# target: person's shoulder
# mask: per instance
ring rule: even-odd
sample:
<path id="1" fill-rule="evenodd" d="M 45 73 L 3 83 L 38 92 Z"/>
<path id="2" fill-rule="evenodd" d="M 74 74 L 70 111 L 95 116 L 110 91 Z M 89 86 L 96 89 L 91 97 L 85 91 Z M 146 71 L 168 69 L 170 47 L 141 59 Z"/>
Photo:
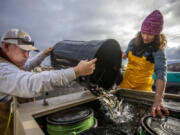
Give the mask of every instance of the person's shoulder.
<path id="1" fill-rule="evenodd" d="M 161 48 L 163 49 L 159 49 L 154 53 L 157 54 L 165 54 L 165 48 Z"/>
<path id="2" fill-rule="evenodd" d="M 20 70 L 18 67 L 13 64 L 4 62 L 0 62 L 0 71 L 7 72 L 5 71 L 14 70 Z"/>
<path id="3" fill-rule="evenodd" d="M 135 43 L 134 39 L 135 38 L 131 39 L 128 45 L 131 49 L 134 45 L 134 41 Z"/>
<path id="4" fill-rule="evenodd" d="M 166 56 L 165 49 L 160 49 L 155 52 L 153 52 L 153 55 L 155 59 L 158 58 L 159 59 L 160 58 L 164 58 L 162 59 L 166 58 Z"/>
<path id="5" fill-rule="evenodd" d="M 135 38 L 132 38 L 129 43 L 132 44 L 134 44 Z"/>

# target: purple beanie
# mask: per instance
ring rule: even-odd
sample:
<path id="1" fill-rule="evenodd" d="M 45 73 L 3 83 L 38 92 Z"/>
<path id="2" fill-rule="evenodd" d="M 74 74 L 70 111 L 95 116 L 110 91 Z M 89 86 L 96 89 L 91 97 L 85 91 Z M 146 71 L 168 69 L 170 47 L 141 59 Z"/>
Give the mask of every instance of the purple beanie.
<path id="1" fill-rule="evenodd" d="M 163 16 L 159 10 L 154 10 L 151 14 L 147 16 L 142 24 L 141 28 L 141 32 L 146 33 L 144 34 L 156 35 L 160 34 L 163 28 L 163 22 L 164 24 L 163 17 Z"/>

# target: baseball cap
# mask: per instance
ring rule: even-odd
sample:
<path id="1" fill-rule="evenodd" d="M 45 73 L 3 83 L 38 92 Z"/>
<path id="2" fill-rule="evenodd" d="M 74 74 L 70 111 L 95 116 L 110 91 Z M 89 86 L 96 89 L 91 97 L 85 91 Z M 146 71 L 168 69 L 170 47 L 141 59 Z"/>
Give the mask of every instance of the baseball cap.
<path id="1" fill-rule="evenodd" d="M 23 31 L 19 29 L 11 29 L 11 30 L 7 32 L 2 36 L 1 41 L 2 42 L 8 43 L 16 45 L 22 49 L 25 50 L 29 51 L 31 50 L 35 51 L 39 51 L 38 49 L 34 47 L 34 43 L 31 39 L 30 35 Z"/>

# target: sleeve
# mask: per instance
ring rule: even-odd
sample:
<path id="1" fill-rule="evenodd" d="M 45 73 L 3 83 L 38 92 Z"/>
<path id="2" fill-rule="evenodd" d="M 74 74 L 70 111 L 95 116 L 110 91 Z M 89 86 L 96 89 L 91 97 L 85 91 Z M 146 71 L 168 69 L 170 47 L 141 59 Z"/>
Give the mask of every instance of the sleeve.
<path id="1" fill-rule="evenodd" d="M 40 65 L 43 60 L 47 57 L 43 52 L 40 53 L 36 55 L 36 56 L 31 59 L 28 59 L 24 66 L 24 68 L 26 71 L 30 71 L 36 67 L 36 66 Z"/>
<path id="2" fill-rule="evenodd" d="M 156 75 L 156 79 L 158 79 L 166 81 L 167 79 L 166 80 L 167 76 L 166 78 L 167 70 L 167 65 L 165 53 L 165 52 L 164 48 L 163 50 L 160 50 L 154 53 L 154 58 L 155 66 L 154 71 Z"/>
<path id="3" fill-rule="evenodd" d="M 131 50 L 132 50 L 134 42 L 134 39 L 133 39 L 129 42 L 127 50 L 125 52 L 127 56 L 129 52 Z"/>
<path id="4" fill-rule="evenodd" d="M 42 91 L 49 91 L 61 86 L 67 85 L 68 83 L 76 78 L 75 73 L 73 68 L 69 68 L 64 70 L 59 70 L 45 71 L 38 73 L 33 73 L 25 71 L 19 69 L 15 66 L 11 64 L 3 63 L 5 64 L 0 63 L 0 83 L 1 87 L 0 88 L 0 92 L 5 94 L 17 96 L 22 97 L 33 97 L 35 96 Z"/>

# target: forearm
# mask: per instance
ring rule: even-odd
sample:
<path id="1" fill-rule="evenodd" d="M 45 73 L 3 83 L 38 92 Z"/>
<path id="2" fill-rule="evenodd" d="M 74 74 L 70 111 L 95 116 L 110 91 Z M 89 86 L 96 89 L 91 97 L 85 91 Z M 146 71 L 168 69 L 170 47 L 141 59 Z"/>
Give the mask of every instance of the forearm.
<path id="1" fill-rule="evenodd" d="M 166 81 L 158 79 L 156 81 L 156 92 L 154 101 L 157 102 L 161 103 L 162 102 L 163 102 L 165 88 L 166 86 Z"/>
<path id="2" fill-rule="evenodd" d="M 24 81 L 23 79 L 19 79 L 19 83 L 19 84 L 23 84 L 24 90 L 25 88 L 27 92 L 31 92 L 30 95 L 32 94 L 32 96 L 36 95 L 41 92 L 44 91 L 49 91 L 58 88 L 58 87 L 68 85 L 71 81 L 75 79 L 75 74 L 73 69 L 71 68 L 63 70 L 44 71 L 39 73 L 31 74 L 24 76 Z M 22 90 L 23 90 L 22 86 L 21 89 Z M 22 83 L 20 83 L 21 82 L 22 80 Z"/>
<path id="3" fill-rule="evenodd" d="M 165 108 L 163 104 L 164 92 L 166 84 L 166 81 L 158 79 L 156 81 L 156 92 L 154 101 L 151 111 L 151 113 L 153 117 L 158 116 L 162 117 L 163 115 L 162 111 L 166 114 L 164 115 L 169 115 L 169 113 L 167 109 Z"/>
<path id="4" fill-rule="evenodd" d="M 0 88 L 0 92 L 8 95 L 12 95 L 22 97 L 31 97 L 35 96 L 42 91 L 47 91 L 52 90 L 61 86 L 66 85 L 71 81 L 75 79 L 76 77 L 73 68 L 65 69 L 66 70 L 48 71 L 44 71 L 39 73 L 35 73 L 27 72 L 17 69 L 19 68 L 14 67 L 9 64 L 10 65 L 6 65 L 7 68 L 4 67 L 4 68 L 0 70 L 0 83 L 1 87 Z"/>
<path id="5" fill-rule="evenodd" d="M 26 71 L 30 71 L 36 67 L 36 66 L 40 65 L 43 60 L 48 56 L 46 55 L 42 52 L 36 55 L 36 56 L 31 59 L 28 59 L 24 66 L 24 67 Z"/>

